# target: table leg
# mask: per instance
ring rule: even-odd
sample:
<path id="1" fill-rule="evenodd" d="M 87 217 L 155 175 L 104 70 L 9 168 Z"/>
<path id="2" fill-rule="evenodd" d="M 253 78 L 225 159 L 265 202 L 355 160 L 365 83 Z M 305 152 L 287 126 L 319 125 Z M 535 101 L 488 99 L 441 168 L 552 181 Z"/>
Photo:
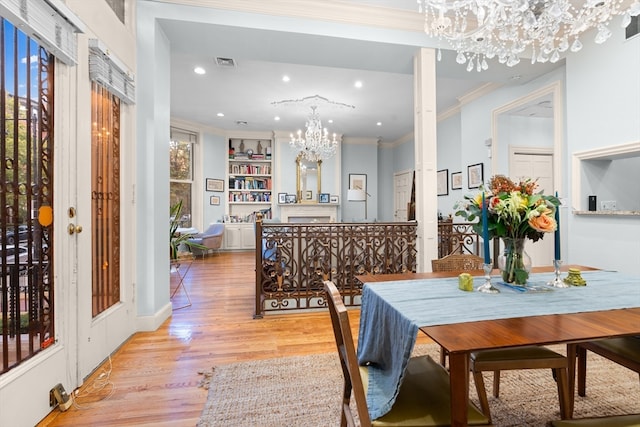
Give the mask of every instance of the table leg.
<path id="1" fill-rule="evenodd" d="M 467 409 L 469 402 L 469 353 L 449 353 L 450 372 L 451 420 L 451 425 L 455 427 L 458 426 L 466 426 L 468 422 L 467 417 Z"/>
<path id="2" fill-rule="evenodd" d="M 577 344 L 567 344 L 568 373 L 568 387 L 569 397 L 568 419 L 572 418 L 573 411 L 574 407 L 575 395 L 576 368 L 577 350 Z"/>

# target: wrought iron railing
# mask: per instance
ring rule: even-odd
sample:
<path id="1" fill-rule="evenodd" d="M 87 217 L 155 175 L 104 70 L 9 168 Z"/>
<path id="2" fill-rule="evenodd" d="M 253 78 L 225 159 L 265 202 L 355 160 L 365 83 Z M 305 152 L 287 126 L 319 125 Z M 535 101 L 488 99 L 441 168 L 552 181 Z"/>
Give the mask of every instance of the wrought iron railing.
<path id="1" fill-rule="evenodd" d="M 457 223 L 450 220 L 442 220 L 438 222 L 438 257 L 442 258 L 447 255 L 455 253 L 462 254 L 472 254 L 479 255 L 480 240 L 478 234 L 472 229 L 473 223 Z"/>
<path id="2" fill-rule="evenodd" d="M 326 303 L 323 288 L 323 280 L 332 280 L 338 287 L 347 306 L 360 305 L 361 284 L 355 280 L 355 275 L 409 272 L 416 272 L 417 252 L 416 246 L 417 222 L 367 223 L 282 223 L 264 222 L 259 217 L 256 222 L 256 276 L 255 317 L 261 317 L 266 311 L 298 310 L 325 307 Z"/>

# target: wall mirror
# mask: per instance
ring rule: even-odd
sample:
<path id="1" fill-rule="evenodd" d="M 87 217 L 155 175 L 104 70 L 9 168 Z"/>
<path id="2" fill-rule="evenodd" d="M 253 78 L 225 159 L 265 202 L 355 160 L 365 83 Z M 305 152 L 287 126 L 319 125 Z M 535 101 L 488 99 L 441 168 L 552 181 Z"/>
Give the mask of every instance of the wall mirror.
<path id="1" fill-rule="evenodd" d="M 322 161 L 320 160 L 316 162 L 307 160 L 300 155 L 298 155 L 296 159 L 296 188 L 297 200 L 302 203 L 313 203 L 317 202 L 317 198 L 321 191 L 321 169 Z"/>

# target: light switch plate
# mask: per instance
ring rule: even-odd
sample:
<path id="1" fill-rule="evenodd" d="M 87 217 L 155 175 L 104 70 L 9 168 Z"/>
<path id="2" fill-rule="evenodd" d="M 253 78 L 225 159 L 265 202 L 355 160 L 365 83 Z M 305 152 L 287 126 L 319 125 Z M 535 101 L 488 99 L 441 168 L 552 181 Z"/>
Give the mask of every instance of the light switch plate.
<path id="1" fill-rule="evenodd" d="M 616 201 L 602 201 L 601 204 L 601 209 L 604 210 L 616 210 Z"/>

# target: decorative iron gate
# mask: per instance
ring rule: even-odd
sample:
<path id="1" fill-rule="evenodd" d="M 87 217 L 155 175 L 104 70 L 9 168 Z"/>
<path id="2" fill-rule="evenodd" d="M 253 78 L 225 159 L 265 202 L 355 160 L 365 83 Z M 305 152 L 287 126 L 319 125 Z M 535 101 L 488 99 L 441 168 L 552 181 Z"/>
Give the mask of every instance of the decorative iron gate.
<path id="1" fill-rule="evenodd" d="M 53 158 L 53 77 L 54 57 L 6 20 L 2 19 L 0 31 L 0 57 L 2 61 L 0 112 L 0 132 L 3 136 L 0 145 L 0 157 L 2 161 L 0 168 L 0 319 L 1 335 L 0 374 L 8 371 L 52 343 L 54 338 L 53 240 Z"/>

